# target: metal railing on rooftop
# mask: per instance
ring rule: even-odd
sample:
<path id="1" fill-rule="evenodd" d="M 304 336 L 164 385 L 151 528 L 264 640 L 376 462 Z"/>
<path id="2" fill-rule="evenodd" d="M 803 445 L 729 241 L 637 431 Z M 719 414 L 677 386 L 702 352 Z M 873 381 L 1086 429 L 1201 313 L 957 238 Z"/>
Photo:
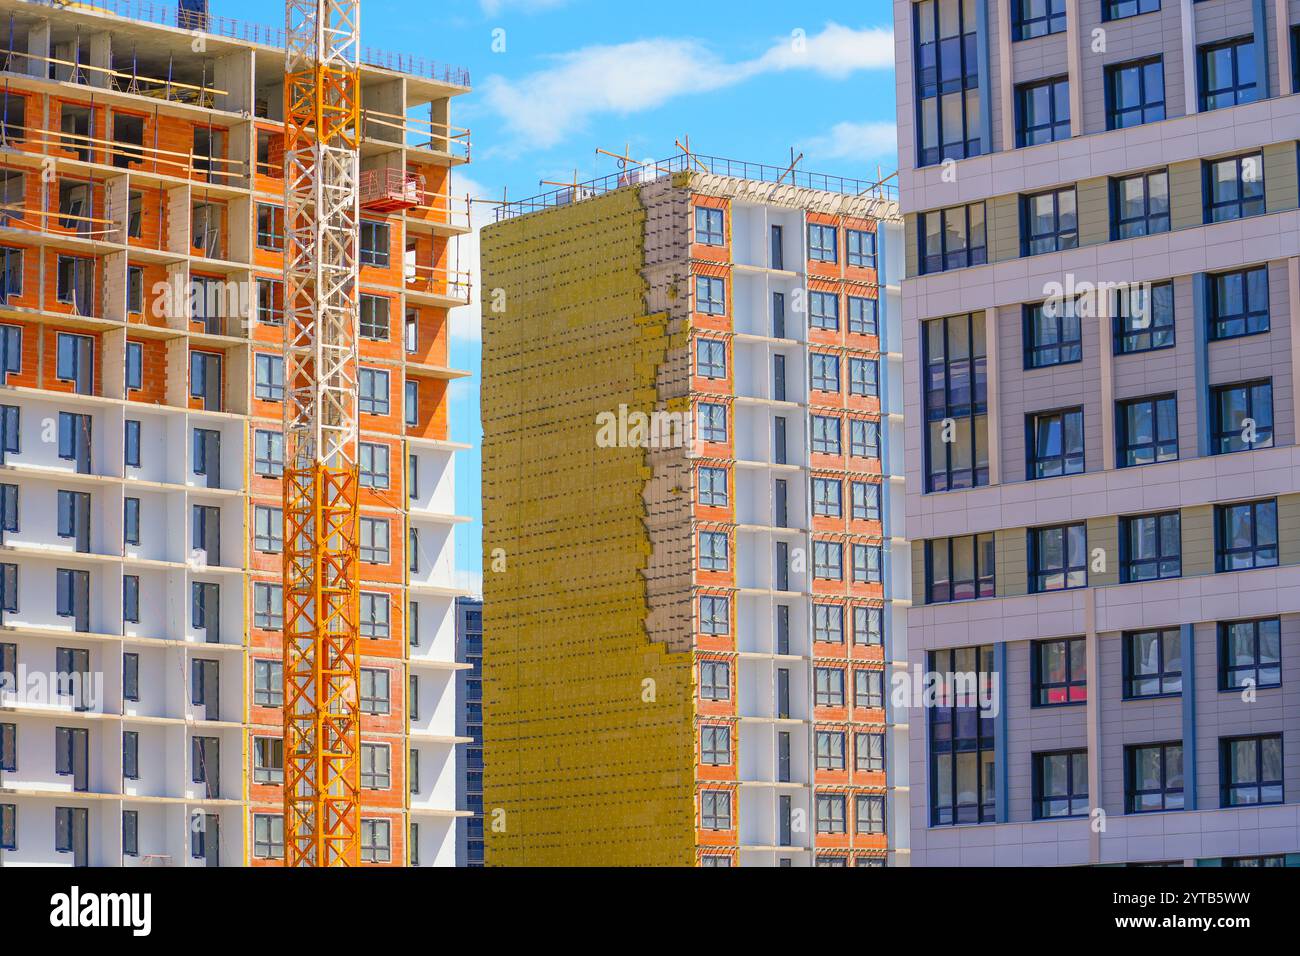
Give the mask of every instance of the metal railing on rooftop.
<path id="1" fill-rule="evenodd" d="M 179 12 L 176 2 L 165 3 L 148 0 L 87 0 L 83 2 L 61 2 L 57 0 L 24 0 L 28 5 L 107 13 L 126 19 L 186 30 L 195 30 L 217 37 L 281 48 L 285 46 L 284 29 L 211 14 L 201 15 L 186 11 Z M 439 63 L 415 56 L 362 46 L 359 57 L 362 64 L 463 87 L 471 85 L 469 71 L 465 68 Z"/>
<path id="2" fill-rule="evenodd" d="M 625 166 L 621 171 L 570 186 L 566 186 L 526 199 L 501 203 L 494 209 L 497 221 L 594 197 L 626 186 L 646 183 L 677 172 L 691 170 L 740 179 L 792 185 L 801 188 L 897 201 L 898 197 L 897 185 L 885 181 L 877 182 L 706 155 L 681 153 L 667 160 Z"/>

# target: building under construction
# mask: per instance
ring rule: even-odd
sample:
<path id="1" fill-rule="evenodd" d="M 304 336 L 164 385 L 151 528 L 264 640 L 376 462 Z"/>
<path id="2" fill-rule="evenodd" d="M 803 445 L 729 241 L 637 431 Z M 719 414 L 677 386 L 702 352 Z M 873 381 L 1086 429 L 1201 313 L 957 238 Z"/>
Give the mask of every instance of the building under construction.
<path id="1" fill-rule="evenodd" d="M 889 187 L 687 154 L 510 205 L 483 232 L 483 426 L 484 563 L 483 652 L 484 799 L 487 865 L 621 864 L 733 866 L 883 865 L 906 862 L 907 819 L 890 812 L 896 789 L 906 789 L 905 729 L 894 725 L 886 691 L 889 662 L 906 653 L 907 552 L 901 541 L 901 402 L 896 304 L 902 230 Z"/>
<path id="2" fill-rule="evenodd" d="M 282 704 L 284 399 L 285 56 L 283 31 L 150 3 L 57 4 L 0 0 L 0 570 L 0 865 L 270 865 L 284 858 Z M 450 99 L 469 90 L 466 72 L 365 49 L 361 50 L 358 407 L 361 862 L 378 865 L 451 865 L 455 859 L 457 763 L 455 629 L 453 458 L 460 446 L 448 440 L 448 385 L 462 373 L 448 366 L 448 309 L 468 303 L 470 277 L 456 257 L 456 238 L 470 229 L 468 199 L 455 199 L 450 172 L 469 159 L 469 133 L 450 124 Z"/>

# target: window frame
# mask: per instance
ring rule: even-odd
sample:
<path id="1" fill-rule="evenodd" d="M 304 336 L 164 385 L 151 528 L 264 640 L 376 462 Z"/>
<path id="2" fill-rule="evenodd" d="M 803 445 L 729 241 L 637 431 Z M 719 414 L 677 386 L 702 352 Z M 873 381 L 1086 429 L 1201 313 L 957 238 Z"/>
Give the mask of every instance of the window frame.
<path id="1" fill-rule="evenodd" d="M 1183 633 L 1180 627 L 1165 627 L 1122 632 L 1123 682 L 1122 700 L 1142 700 L 1181 696 L 1183 683 Z M 1156 654 L 1154 671 L 1139 671 L 1138 640 L 1149 636 L 1153 637 Z M 1178 642 L 1177 670 L 1170 669 L 1168 665 L 1172 658 L 1167 642 L 1171 636 Z M 1155 680 L 1158 689 L 1154 691 L 1142 691 L 1139 685 Z"/>
<path id="2" fill-rule="evenodd" d="M 1181 578 L 1181 509 L 1173 509 L 1158 512 L 1121 516 L 1119 522 L 1120 583 L 1133 583 Z M 1156 551 L 1154 557 L 1134 557 L 1134 534 L 1142 531 L 1141 522 L 1156 521 L 1155 535 Z M 1165 554 L 1166 523 L 1172 519 L 1173 536 L 1177 551 L 1173 556 Z M 1134 571 L 1153 564 L 1156 572 L 1149 576 L 1139 574 L 1135 576 Z M 1175 565 L 1172 572 L 1166 573 L 1166 566 L 1173 561 Z"/>
<path id="3" fill-rule="evenodd" d="M 1068 75 L 1059 75 L 1016 84 L 1014 88 L 1015 120 L 1015 148 L 1024 148 L 1069 139 L 1071 135 L 1071 124 Z M 1027 113 L 1032 104 L 1032 95 L 1042 88 L 1049 88 L 1049 116 L 1046 122 L 1037 122 L 1029 126 Z M 1039 138 L 1038 133 L 1046 129 L 1050 133 L 1047 139 Z M 1058 115 L 1063 105 L 1065 115 Z M 1060 135 L 1062 125 L 1065 135 Z"/>
<path id="4" fill-rule="evenodd" d="M 1040 594 L 1084 588 L 1088 587 L 1088 576 L 1089 566 L 1086 522 L 1079 521 L 1055 525 L 1034 527 L 1027 530 L 1029 593 Z M 1043 566 L 1043 536 L 1061 531 L 1062 564 L 1059 568 Z M 1074 531 L 1082 531 L 1081 563 L 1073 563 L 1071 555 Z M 1062 582 L 1060 586 L 1052 586 L 1045 581 L 1059 575 Z"/>
<path id="5" fill-rule="evenodd" d="M 1278 510 L 1276 497 L 1215 505 L 1215 573 L 1224 573 L 1278 566 L 1280 554 L 1279 531 L 1277 522 Z M 1251 543 L 1249 549 L 1251 564 L 1238 567 L 1228 567 L 1229 559 L 1234 554 L 1245 553 L 1246 549 L 1224 547 L 1224 542 L 1229 538 L 1227 524 L 1232 513 L 1240 509 L 1249 509 Z M 1259 526 L 1260 509 L 1272 509 L 1272 544 L 1260 543 Z M 1273 560 L 1267 563 L 1267 553 L 1270 548 L 1273 552 Z M 1264 564 L 1257 555 L 1262 549 L 1265 553 Z"/>

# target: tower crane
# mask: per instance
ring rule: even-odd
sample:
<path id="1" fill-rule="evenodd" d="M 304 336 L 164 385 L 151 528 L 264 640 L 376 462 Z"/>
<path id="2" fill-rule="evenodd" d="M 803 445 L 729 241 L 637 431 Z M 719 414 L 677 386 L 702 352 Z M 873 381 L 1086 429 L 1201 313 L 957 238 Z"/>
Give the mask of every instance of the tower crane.
<path id="1" fill-rule="evenodd" d="M 286 39 L 284 189 L 286 228 L 284 330 L 283 619 L 284 739 L 284 841 L 286 866 L 356 866 L 359 861 L 359 732 L 357 440 L 357 323 L 359 167 L 359 0 L 286 0 Z"/>

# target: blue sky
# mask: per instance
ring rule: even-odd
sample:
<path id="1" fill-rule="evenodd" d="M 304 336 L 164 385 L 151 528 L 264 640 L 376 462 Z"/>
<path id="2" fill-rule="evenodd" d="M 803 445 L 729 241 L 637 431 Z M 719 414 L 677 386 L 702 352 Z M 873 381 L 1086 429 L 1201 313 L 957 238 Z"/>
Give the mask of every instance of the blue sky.
<path id="1" fill-rule="evenodd" d="M 453 101 L 452 123 L 472 130 L 472 164 L 457 173 L 455 189 L 497 199 L 507 187 L 511 198 L 526 198 L 546 189 L 538 180 L 587 179 L 618 171 L 613 160 L 595 155 L 597 146 L 646 160 L 674 155 L 674 139 L 689 137 L 694 152 L 776 165 L 788 163 L 791 149 L 805 154 L 799 168 L 866 179 L 895 169 L 891 5 L 884 0 L 819 0 L 808 8 L 773 0 L 679 4 L 620 3 L 603 0 L 362 0 L 362 44 L 469 68 L 474 91 Z M 477 306 L 453 313 L 452 365 L 475 374 L 452 385 L 452 438 L 476 446 L 457 457 L 457 513 L 473 516 L 475 524 L 456 529 L 456 567 L 474 578 L 481 572 L 478 377 L 480 358 Z M 258 22 L 283 23 L 281 5 L 247 0 L 211 0 L 212 13 Z M 491 206 L 475 204 L 476 225 L 491 220 Z M 476 256 L 476 240 L 462 240 L 461 260 Z"/>

